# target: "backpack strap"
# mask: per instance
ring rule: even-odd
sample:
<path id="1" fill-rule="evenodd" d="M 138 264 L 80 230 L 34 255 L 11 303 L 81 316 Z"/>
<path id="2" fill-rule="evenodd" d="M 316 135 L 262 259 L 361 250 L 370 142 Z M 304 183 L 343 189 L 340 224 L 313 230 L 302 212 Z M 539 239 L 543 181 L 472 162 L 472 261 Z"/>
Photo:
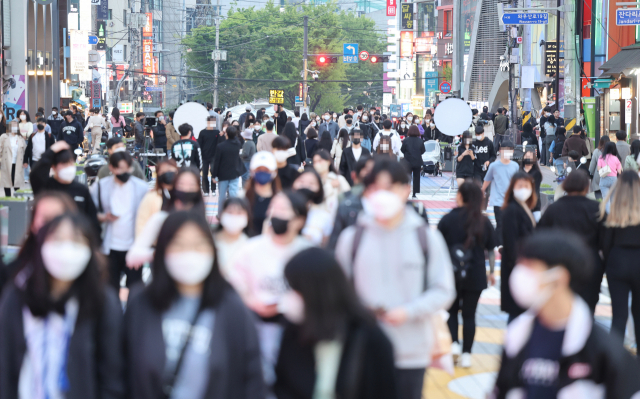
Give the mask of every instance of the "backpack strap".
<path id="1" fill-rule="evenodd" d="M 351 259 L 352 269 L 352 280 L 353 278 L 353 268 L 357 253 L 365 228 L 364 226 L 360 224 L 355 224 L 356 230 L 354 236 L 352 247 Z"/>
<path id="2" fill-rule="evenodd" d="M 427 286 L 428 282 L 427 277 L 429 258 L 428 243 L 427 234 L 424 226 L 417 227 L 417 233 L 420 245 L 424 258 L 424 271 L 423 288 L 423 292 L 427 290 Z"/>

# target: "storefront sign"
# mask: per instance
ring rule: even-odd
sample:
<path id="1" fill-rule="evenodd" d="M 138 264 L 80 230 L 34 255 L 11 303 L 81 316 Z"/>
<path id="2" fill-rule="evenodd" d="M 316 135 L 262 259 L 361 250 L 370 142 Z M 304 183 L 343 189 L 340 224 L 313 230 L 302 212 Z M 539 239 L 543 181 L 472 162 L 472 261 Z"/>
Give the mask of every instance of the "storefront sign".
<path id="1" fill-rule="evenodd" d="M 133 103 L 131 102 L 121 102 L 118 107 L 120 111 L 121 114 L 129 114 L 133 112 Z"/>
<path id="2" fill-rule="evenodd" d="M 625 122 L 626 124 L 630 124 L 632 119 L 632 100 L 628 99 L 629 100 L 625 100 Z"/>
<path id="3" fill-rule="evenodd" d="M 284 90 L 275 89 L 271 89 L 270 91 L 269 89 L 269 104 L 284 104 Z"/>
<path id="4" fill-rule="evenodd" d="M 112 60 L 115 62 L 123 62 L 124 60 L 124 46 L 121 44 L 116 44 L 112 49 Z"/>
<path id="5" fill-rule="evenodd" d="M 75 30 L 70 32 L 70 54 L 71 74 L 78 74 L 81 81 L 87 80 L 91 80 L 92 76 L 88 67 L 88 56 L 89 48 L 87 31 Z"/>
<path id="6" fill-rule="evenodd" d="M 621 26 L 640 25 L 640 9 L 616 9 L 616 25 Z"/>
<path id="7" fill-rule="evenodd" d="M 556 74 L 556 61 L 557 42 L 546 41 L 545 60 L 545 74 L 550 76 Z M 561 47 L 559 53 L 560 57 L 559 61 L 560 67 L 560 74 L 564 74 L 564 44 L 565 43 L 561 42 Z"/>
<path id="8" fill-rule="evenodd" d="M 401 31 L 400 34 L 400 43 L 401 47 L 400 54 L 401 57 L 409 57 L 409 58 L 413 56 L 413 31 Z"/>
<path id="9" fill-rule="evenodd" d="M 143 37 L 152 37 L 153 35 L 153 14 L 151 13 L 146 13 L 146 23 L 144 27 L 143 28 Z"/>
<path id="10" fill-rule="evenodd" d="M 97 37 L 98 39 L 97 46 L 97 50 L 106 50 L 106 22 L 101 20 L 97 22 L 98 28 L 98 33 Z"/>
<path id="11" fill-rule="evenodd" d="M 397 1 L 395 0 L 387 0 L 387 16 L 396 16 Z"/>
<path id="12" fill-rule="evenodd" d="M 100 4 L 97 7 L 97 19 L 100 20 L 107 20 L 108 18 L 108 11 L 109 7 L 108 0 L 101 0 Z"/>
<path id="13" fill-rule="evenodd" d="M 87 31 L 87 32 L 92 30 L 91 8 L 91 0 L 80 0 L 79 5 L 79 30 Z"/>
<path id="14" fill-rule="evenodd" d="M 415 39 L 415 52 L 418 53 L 432 53 L 433 41 L 433 37 L 420 37 Z"/>
<path id="15" fill-rule="evenodd" d="M 426 99 L 425 104 L 427 107 L 431 105 L 431 93 L 435 93 L 438 89 L 438 71 L 429 71 L 425 73 L 425 91 Z"/>
<path id="16" fill-rule="evenodd" d="M 413 30 L 414 27 L 413 22 L 413 3 L 409 4 L 401 4 L 401 29 Z"/>
<path id="17" fill-rule="evenodd" d="M 143 70 L 145 74 L 153 74 L 153 41 L 150 39 L 143 39 Z"/>

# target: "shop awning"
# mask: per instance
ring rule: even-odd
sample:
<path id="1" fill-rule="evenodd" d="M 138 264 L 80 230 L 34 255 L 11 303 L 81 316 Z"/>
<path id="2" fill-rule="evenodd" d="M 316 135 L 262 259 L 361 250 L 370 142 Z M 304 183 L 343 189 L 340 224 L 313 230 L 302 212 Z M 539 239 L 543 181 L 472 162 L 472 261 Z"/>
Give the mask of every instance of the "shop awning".
<path id="1" fill-rule="evenodd" d="M 640 45 L 636 44 L 622 48 L 621 51 L 598 68 L 603 71 L 602 77 L 607 76 L 623 74 L 624 75 L 629 75 L 633 69 L 640 68 Z"/>
<path id="2" fill-rule="evenodd" d="M 614 81 L 611 79 L 608 78 L 604 79 L 596 79 L 594 82 L 593 87 L 598 89 L 603 88 L 609 88 L 611 84 Z"/>

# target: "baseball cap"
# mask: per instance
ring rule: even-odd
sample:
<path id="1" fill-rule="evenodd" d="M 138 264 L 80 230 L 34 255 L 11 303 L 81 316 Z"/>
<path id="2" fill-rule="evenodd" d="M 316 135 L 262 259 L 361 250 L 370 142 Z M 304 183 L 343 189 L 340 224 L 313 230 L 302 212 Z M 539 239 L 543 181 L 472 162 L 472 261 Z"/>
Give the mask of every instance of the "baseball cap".
<path id="1" fill-rule="evenodd" d="M 260 167 L 264 167 L 271 171 L 277 171 L 277 163 L 275 157 L 271 152 L 265 151 L 260 151 L 255 154 L 252 158 L 250 164 L 250 170 L 255 170 Z"/>

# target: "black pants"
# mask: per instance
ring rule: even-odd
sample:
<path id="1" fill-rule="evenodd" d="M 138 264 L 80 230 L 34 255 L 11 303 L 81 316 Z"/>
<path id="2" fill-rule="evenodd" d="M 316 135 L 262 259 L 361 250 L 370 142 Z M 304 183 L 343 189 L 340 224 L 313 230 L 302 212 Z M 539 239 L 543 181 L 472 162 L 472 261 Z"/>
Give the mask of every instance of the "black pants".
<path id="1" fill-rule="evenodd" d="M 397 390 L 398 394 L 397 399 L 421 399 L 422 397 L 423 386 L 424 382 L 426 369 L 423 368 L 419 369 L 400 369 L 396 368 L 395 371 Z"/>
<path id="2" fill-rule="evenodd" d="M 120 281 L 121 273 L 123 272 L 127 275 L 127 280 L 126 284 L 128 288 L 132 287 L 134 284 L 142 281 L 142 268 L 136 270 L 128 268 L 126 265 L 126 251 L 117 251 L 111 250 L 108 256 L 109 264 L 109 282 L 118 292 L 120 288 Z"/>
<path id="3" fill-rule="evenodd" d="M 420 183 L 420 175 L 422 167 L 413 167 L 412 166 L 411 171 L 413 175 L 413 194 L 415 195 L 419 193 L 420 193 L 421 188 Z"/>
<path id="4" fill-rule="evenodd" d="M 457 297 L 449 310 L 450 317 L 447 322 L 454 343 L 459 341 L 458 326 L 458 313 L 460 309 L 462 310 L 463 330 L 463 345 L 462 349 L 463 353 L 470 353 L 473 344 L 476 328 L 475 314 L 480 296 L 482 291 L 471 291 L 459 290 Z"/>
<path id="5" fill-rule="evenodd" d="M 629 292 L 632 296 L 631 311 L 633 316 L 636 338 L 640 337 L 640 276 L 637 275 L 626 278 L 612 277 L 608 276 L 609 291 L 611 296 L 612 314 L 612 326 L 611 331 L 614 339 L 622 345 L 624 338 L 629 309 Z"/>
<path id="6" fill-rule="evenodd" d="M 495 235 L 495 242 L 497 246 L 499 246 L 503 244 L 502 230 L 503 230 L 503 212 L 500 206 L 494 206 L 494 212 L 496 224 Z"/>
<path id="7" fill-rule="evenodd" d="M 12 185 L 15 185 L 15 176 L 16 164 L 12 164 L 11 173 L 11 179 Z M 6 198 L 11 196 L 11 188 L 7 188 L 5 187 L 4 189 Z M 14 189 L 16 192 L 19 188 L 14 187 Z"/>
<path id="8" fill-rule="evenodd" d="M 216 191 L 216 184 L 213 178 L 214 158 L 208 159 L 203 158 L 202 171 L 202 185 L 204 193 L 207 194 L 209 193 L 209 183 L 211 182 L 212 193 Z M 211 174 L 211 178 L 209 178 L 209 171 Z"/>

